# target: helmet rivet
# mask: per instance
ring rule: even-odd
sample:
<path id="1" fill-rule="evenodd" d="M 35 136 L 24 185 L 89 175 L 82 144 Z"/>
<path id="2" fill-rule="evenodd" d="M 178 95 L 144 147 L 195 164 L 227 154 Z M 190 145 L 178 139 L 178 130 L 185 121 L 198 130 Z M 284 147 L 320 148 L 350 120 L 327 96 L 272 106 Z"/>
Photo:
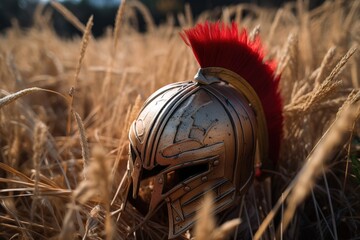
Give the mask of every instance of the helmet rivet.
<path id="1" fill-rule="evenodd" d="M 177 222 L 180 221 L 180 217 L 178 216 L 177 215 L 175 219 Z"/>
<path id="2" fill-rule="evenodd" d="M 163 178 L 159 178 L 158 181 L 159 184 L 162 184 L 163 182 Z"/>
<path id="3" fill-rule="evenodd" d="M 215 166 L 219 165 L 219 160 L 215 160 L 213 163 L 214 167 Z"/>
<path id="4" fill-rule="evenodd" d="M 204 182 L 208 180 L 208 177 L 206 176 L 204 176 L 200 179 Z"/>
<path id="5" fill-rule="evenodd" d="M 184 189 L 186 191 L 190 191 L 192 189 L 188 186 L 185 186 Z"/>

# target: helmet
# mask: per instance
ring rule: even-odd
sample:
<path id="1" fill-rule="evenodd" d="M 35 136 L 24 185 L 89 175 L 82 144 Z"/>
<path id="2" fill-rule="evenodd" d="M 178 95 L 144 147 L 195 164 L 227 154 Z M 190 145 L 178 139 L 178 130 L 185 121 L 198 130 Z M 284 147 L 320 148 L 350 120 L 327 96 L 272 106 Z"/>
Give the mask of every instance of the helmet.
<path id="1" fill-rule="evenodd" d="M 174 238 L 188 229 L 194 224 L 196 211 L 200 208 L 203 195 L 210 191 L 214 192 L 214 214 L 234 205 L 252 182 L 254 174 L 254 159 L 257 142 L 257 124 L 254 108 L 243 94 L 225 81 L 220 81 L 216 74 L 203 75 L 200 70 L 194 81 L 182 82 L 168 85 L 160 89 L 148 98 L 136 119 L 132 124 L 129 132 L 130 146 L 130 162 L 133 167 L 131 172 L 132 186 L 132 198 L 136 198 L 142 181 L 152 177 L 153 186 L 147 214 L 153 214 L 162 203 L 166 202 L 169 222 L 169 238 Z"/>
<path id="2" fill-rule="evenodd" d="M 184 31 L 181 35 L 186 44 L 191 47 L 200 67 L 194 81 L 176 83 L 165 86 L 153 94 L 145 103 L 136 119 L 131 126 L 129 134 L 130 150 L 127 175 L 130 180 L 124 186 L 126 191 L 130 191 L 132 185 L 132 197 L 128 196 L 128 200 L 135 199 L 139 194 L 141 184 L 151 186 L 151 195 L 146 201 L 145 219 L 149 218 L 166 203 L 169 226 L 169 238 L 174 238 L 190 228 L 196 220 L 195 212 L 200 209 L 202 196 L 210 191 L 214 192 L 214 215 L 234 205 L 250 186 L 255 175 L 254 165 L 271 166 L 278 158 L 282 133 L 283 118 L 282 113 L 282 101 L 279 91 L 279 76 L 275 76 L 275 63 L 263 59 L 263 51 L 260 40 L 256 37 L 249 39 L 245 30 L 240 33 L 235 22 L 230 26 L 220 23 L 205 23 Z M 144 204 L 135 207 L 143 211 Z M 255 174 L 260 176 L 261 170 Z"/>

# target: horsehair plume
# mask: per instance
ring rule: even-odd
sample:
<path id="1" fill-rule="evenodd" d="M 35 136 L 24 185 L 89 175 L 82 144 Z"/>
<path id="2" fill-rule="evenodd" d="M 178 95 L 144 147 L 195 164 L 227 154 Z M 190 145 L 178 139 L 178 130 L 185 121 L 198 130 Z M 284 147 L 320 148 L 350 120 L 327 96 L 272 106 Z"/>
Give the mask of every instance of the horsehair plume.
<path id="1" fill-rule="evenodd" d="M 280 76 L 275 76 L 276 61 L 264 61 L 264 50 L 259 36 L 257 35 L 250 41 L 247 31 L 244 29 L 239 32 L 238 25 L 234 22 L 230 25 L 220 22 L 212 23 L 207 22 L 198 24 L 194 27 L 184 31 L 180 34 L 185 43 L 191 48 L 201 68 L 212 67 L 221 67 L 233 71 L 242 77 L 250 84 L 257 94 L 262 104 L 265 115 L 268 130 L 269 142 L 269 159 L 275 164 L 279 156 L 280 144 L 283 132 L 283 128 L 282 99 L 279 92 L 279 84 Z"/>

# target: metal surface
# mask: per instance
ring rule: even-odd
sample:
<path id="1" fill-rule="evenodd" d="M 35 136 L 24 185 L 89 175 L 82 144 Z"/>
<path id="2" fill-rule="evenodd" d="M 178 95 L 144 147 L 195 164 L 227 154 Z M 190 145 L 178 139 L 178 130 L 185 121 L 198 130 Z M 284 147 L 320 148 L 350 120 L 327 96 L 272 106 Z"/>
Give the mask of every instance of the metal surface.
<path id="1" fill-rule="evenodd" d="M 257 122 L 254 111 L 247 98 L 233 87 L 222 81 L 212 78 L 210 82 L 186 82 L 167 85 L 156 92 L 146 101 L 137 118 L 133 123 L 129 133 L 131 154 L 129 159 L 133 166 L 131 174 L 133 188 L 132 197 L 136 199 L 141 182 L 152 177 L 152 190 L 147 215 L 151 215 L 164 200 L 167 205 L 169 224 L 169 238 L 174 238 L 187 230 L 194 224 L 196 211 L 200 208 L 203 195 L 210 190 L 215 194 L 214 214 L 234 205 L 247 189 L 253 180 L 254 172 L 254 159 L 257 141 Z"/>

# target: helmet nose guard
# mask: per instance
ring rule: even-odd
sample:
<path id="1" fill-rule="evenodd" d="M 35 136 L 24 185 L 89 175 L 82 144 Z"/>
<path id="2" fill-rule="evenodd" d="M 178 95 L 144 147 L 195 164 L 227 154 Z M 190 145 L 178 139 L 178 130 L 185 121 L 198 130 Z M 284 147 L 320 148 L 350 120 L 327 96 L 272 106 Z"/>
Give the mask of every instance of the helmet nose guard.
<path id="1" fill-rule="evenodd" d="M 228 84 L 215 77 L 209 82 L 193 81 L 167 85 L 156 92 L 146 101 L 137 118 L 133 123 L 129 131 L 130 147 L 130 160 L 134 166 L 131 174 L 133 189 L 132 197 L 136 198 L 142 181 L 150 177 L 153 177 L 153 187 L 147 215 L 154 214 L 158 206 L 165 201 L 167 205 L 169 222 L 169 238 L 174 238 L 189 229 L 195 222 L 195 213 L 201 206 L 202 196 L 209 191 L 215 192 L 215 203 L 214 214 L 234 205 L 251 184 L 254 174 L 254 158 L 256 146 L 257 124 L 254 110 L 245 96 Z"/>

